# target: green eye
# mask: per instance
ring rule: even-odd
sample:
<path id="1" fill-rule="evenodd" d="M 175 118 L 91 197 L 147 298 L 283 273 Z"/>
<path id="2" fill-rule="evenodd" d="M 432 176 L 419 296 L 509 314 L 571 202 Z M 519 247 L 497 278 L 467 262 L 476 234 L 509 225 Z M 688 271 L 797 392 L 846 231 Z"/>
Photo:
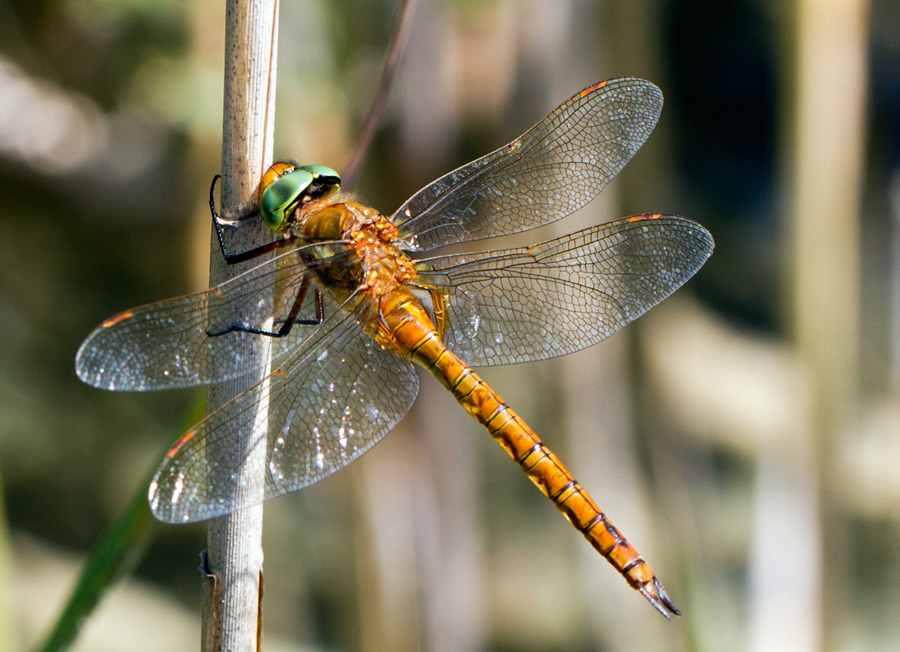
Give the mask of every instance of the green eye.
<path id="1" fill-rule="evenodd" d="M 261 215 L 268 228 L 277 232 L 285 229 L 286 217 L 293 206 L 314 180 L 314 174 L 304 168 L 298 168 L 291 173 L 284 174 L 268 185 L 264 190 L 260 198 L 259 206 Z"/>
<path id="2" fill-rule="evenodd" d="M 276 232 L 288 229 L 287 218 L 291 211 L 297 207 L 299 202 L 321 198 L 337 192 L 340 188 L 340 177 L 336 171 L 324 165 L 312 165 L 297 167 L 288 163 L 276 163 L 265 174 L 261 183 L 263 187 L 259 204 L 260 213 L 267 227 Z"/>
<path id="3" fill-rule="evenodd" d="M 341 179 L 338 173 L 333 169 L 327 166 L 321 165 L 308 165 L 297 168 L 300 170 L 304 170 L 308 172 L 318 179 L 320 178 L 329 180 L 333 179 L 332 185 L 335 185 L 339 187 Z"/>

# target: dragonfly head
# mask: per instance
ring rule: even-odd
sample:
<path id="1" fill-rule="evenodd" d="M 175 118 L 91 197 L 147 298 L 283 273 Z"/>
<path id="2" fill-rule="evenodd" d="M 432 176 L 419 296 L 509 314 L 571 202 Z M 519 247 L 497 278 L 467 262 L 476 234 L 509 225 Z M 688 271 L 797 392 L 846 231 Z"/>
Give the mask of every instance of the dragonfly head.
<path id="1" fill-rule="evenodd" d="M 282 163 L 273 164 L 263 176 L 260 186 L 259 208 L 261 216 L 267 227 L 276 232 L 283 232 L 288 228 L 290 215 L 297 208 L 310 201 L 324 198 L 340 191 L 341 178 L 335 170 L 323 165 L 296 166 L 294 163 Z"/>

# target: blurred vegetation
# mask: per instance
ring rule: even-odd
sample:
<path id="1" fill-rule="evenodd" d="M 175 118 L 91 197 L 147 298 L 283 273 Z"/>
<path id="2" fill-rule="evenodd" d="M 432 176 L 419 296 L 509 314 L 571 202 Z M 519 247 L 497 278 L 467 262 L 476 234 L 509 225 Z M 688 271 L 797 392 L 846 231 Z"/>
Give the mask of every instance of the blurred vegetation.
<path id="1" fill-rule="evenodd" d="M 433 650 L 887 650 L 900 648 L 900 546 L 896 460 L 900 459 L 900 239 L 900 6 L 888 0 L 842 3 L 864 14 L 860 70 L 825 67 L 812 91 L 825 115 L 820 141 L 842 126 L 826 112 L 862 88 L 861 123 L 841 151 L 848 163 L 849 205 L 821 215 L 823 243 L 835 222 L 855 232 L 817 263 L 849 273 L 849 295 L 822 279 L 827 322 L 848 318 L 848 335 L 811 344 L 802 331 L 798 195 L 808 174 L 795 145 L 805 128 L 802 75 L 818 61 L 801 57 L 803 3 L 641 1 L 422 1 L 386 117 L 356 191 L 386 213 L 437 175 L 509 141 L 573 93 L 603 77 L 644 76 L 662 87 L 667 102 L 657 132 L 602 198 L 566 222 L 519 240 L 527 243 L 627 214 L 656 211 L 687 215 L 709 227 L 717 241 L 715 255 L 687 288 L 611 341 L 566 359 L 483 374 L 557 452 L 659 574 L 685 616 L 667 624 L 573 533 L 481 430 L 427 377 L 413 413 L 374 451 L 332 479 L 266 506 L 266 648 Z M 122 309 L 204 287 L 209 253 L 208 183 L 220 166 L 223 12 L 222 3 L 124 0 L 7 0 L 0 6 L 0 456 L 8 535 L 6 619 L 14 629 L 0 634 L 11 650 L 36 644 L 54 621 L 83 558 L 179 433 L 192 393 L 108 394 L 81 385 L 72 373 L 76 347 L 98 322 Z M 285 0 L 281 7 L 276 156 L 338 167 L 345 162 L 375 87 L 397 2 Z M 130 579 L 105 599 L 76 649 L 184 649 L 199 642 L 198 553 L 206 546 L 204 526 L 165 526 Z M 846 384 L 824 377 L 819 359 L 844 359 Z M 832 386 L 842 397 L 838 421 L 824 421 Z M 827 198 L 834 184 L 816 187 L 814 174 L 807 193 Z M 812 159 L 826 170 L 834 154 Z M 845 52 L 835 40 L 822 53 Z"/>

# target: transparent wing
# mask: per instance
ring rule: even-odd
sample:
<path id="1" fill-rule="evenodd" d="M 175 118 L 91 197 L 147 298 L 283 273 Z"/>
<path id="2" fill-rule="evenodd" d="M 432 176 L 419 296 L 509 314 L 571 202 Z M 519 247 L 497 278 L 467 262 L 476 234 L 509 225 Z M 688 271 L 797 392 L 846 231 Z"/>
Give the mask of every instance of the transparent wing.
<path id="1" fill-rule="evenodd" d="M 567 216 L 593 199 L 620 171 L 646 140 L 657 122 L 663 100 L 660 90 L 650 82 L 633 78 L 621 78 L 598 83 L 571 98 L 510 144 L 449 173 L 419 191 L 397 210 L 392 219 L 400 228 L 400 237 L 417 250 L 427 250 L 450 244 L 515 233 L 547 224 Z"/>
<path id="2" fill-rule="evenodd" d="M 340 312 L 325 322 L 268 380 L 255 385 L 200 422 L 174 445 L 152 479 L 149 498 L 155 517 L 168 522 L 197 521 L 228 513 L 253 504 L 236 488 L 235 473 L 242 460 L 236 460 L 233 467 L 209 466 L 206 449 L 236 450 L 245 435 L 251 433 L 250 451 L 263 445 L 266 450 L 265 500 L 305 487 L 339 470 L 379 442 L 407 412 L 418 391 L 418 379 L 409 361 L 383 349 L 362 331 L 358 316 Z M 268 405 L 268 421 L 261 424 L 256 415 L 261 405 Z"/>
<path id="3" fill-rule="evenodd" d="M 276 359 L 296 347 L 309 336 L 314 327 L 297 322 L 285 338 L 270 338 L 245 331 L 254 330 L 271 331 L 283 323 L 305 283 L 310 284 L 298 317 L 299 322 L 316 319 L 314 275 L 297 253 L 306 247 L 279 255 L 228 281 L 208 290 L 139 307 L 112 317 L 95 329 L 82 344 L 76 357 L 76 374 L 87 384 L 109 390 L 154 390 L 193 386 L 223 381 L 259 370 L 259 365 L 267 363 L 264 356 L 256 355 L 256 349 L 264 343 L 273 346 L 272 358 Z M 325 294 L 325 316 L 332 314 L 337 306 Z M 339 252 L 329 262 L 337 261 L 346 254 Z"/>
<path id="4" fill-rule="evenodd" d="M 711 254 L 714 244 L 710 233 L 698 223 L 679 217 L 659 215 L 641 215 L 601 225 L 530 247 L 432 258 L 417 263 L 420 283 L 435 287 L 445 294 L 447 312 L 444 342 L 470 365 L 483 366 L 542 360 L 581 350 L 604 339 L 667 297 L 697 272 Z"/>

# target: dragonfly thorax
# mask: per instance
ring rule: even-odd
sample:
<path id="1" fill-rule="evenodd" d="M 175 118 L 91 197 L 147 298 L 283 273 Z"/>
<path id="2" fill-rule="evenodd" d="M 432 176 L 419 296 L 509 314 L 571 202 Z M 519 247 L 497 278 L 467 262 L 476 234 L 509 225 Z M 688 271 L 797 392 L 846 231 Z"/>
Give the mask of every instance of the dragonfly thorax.
<path id="1" fill-rule="evenodd" d="M 355 201 L 345 200 L 340 196 L 331 201 L 311 202 L 297 211 L 298 217 L 295 229 L 297 236 L 309 242 L 324 241 L 340 241 L 346 243 L 353 255 L 353 259 L 341 265 L 343 271 L 338 279 L 329 265 L 320 268 L 319 277 L 327 285 L 344 287 L 350 290 L 362 290 L 373 297 L 380 298 L 415 278 L 416 274 L 413 262 L 398 246 L 398 229 L 391 220 L 372 208 Z"/>

